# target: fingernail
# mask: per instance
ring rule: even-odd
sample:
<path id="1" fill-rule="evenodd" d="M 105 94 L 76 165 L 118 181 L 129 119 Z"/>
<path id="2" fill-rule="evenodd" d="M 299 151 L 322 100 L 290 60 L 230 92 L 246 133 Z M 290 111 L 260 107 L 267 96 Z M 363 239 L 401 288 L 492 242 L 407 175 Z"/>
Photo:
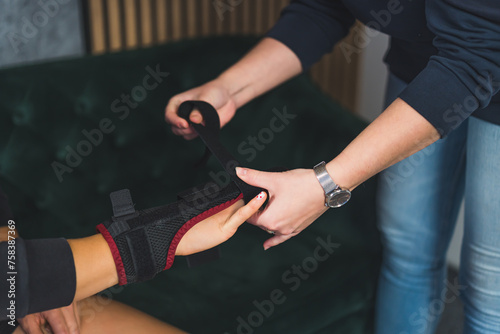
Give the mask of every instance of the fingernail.
<path id="1" fill-rule="evenodd" d="M 263 191 L 261 192 L 257 195 L 257 199 L 261 200 L 264 199 L 265 195 L 265 192 Z"/>
<path id="2" fill-rule="evenodd" d="M 236 167 L 236 172 L 238 175 L 239 176 L 243 176 L 247 174 L 247 169 L 240 167 Z"/>
<path id="3" fill-rule="evenodd" d="M 264 246 L 264 250 L 266 251 L 270 248 L 269 247 Z"/>

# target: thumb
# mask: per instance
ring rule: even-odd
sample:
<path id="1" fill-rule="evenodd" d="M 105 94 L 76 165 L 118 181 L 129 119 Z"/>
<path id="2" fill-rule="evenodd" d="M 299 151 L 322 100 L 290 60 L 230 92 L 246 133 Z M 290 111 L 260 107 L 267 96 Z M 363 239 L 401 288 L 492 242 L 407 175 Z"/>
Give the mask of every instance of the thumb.
<path id="1" fill-rule="evenodd" d="M 250 185 L 266 189 L 269 189 L 269 187 L 272 183 L 277 173 L 259 171 L 247 168 L 240 167 L 236 167 L 236 173 L 239 178 Z"/>
<path id="2" fill-rule="evenodd" d="M 226 223 L 224 227 L 234 231 L 236 231 L 240 225 L 241 225 L 246 221 L 259 210 L 262 206 L 266 199 L 267 194 L 263 191 L 262 191 L 246 205 L 238 209 L 229 219 Z"/>
<path id="3" fill-rule="evenodd" d="M 203 119 L 203 117 L 199 111 L 198 110 L 194 110 L 190 115 L 189 119 L 190 119 L 191 122 L 198 124 L 202 123 Z"/>
<path id="4" fill-rule="evenodd" d="M 57 333 L 66 333 L 69 331 L 66 320 L 63 313 L 61 309 L 54 309 L 56 310 L 51 310 L 47 312 L 44 312 L 43 316 L 44 316 L 48 323 L 52 332 Z"/>
<path id="5" fill-rule="evenodd" d="M 166 122 L 178 128 L 182 129 L 186 129 L 189 127 L 189 123 L 184 119 L 178 116 L 177 112 L 179 107 L 181 103 L 185 101 L 187 99 L 182 99 L 179 97 L 173 97 L 169 102 L 166 108 L 165 113 L 165 118 Z"/>

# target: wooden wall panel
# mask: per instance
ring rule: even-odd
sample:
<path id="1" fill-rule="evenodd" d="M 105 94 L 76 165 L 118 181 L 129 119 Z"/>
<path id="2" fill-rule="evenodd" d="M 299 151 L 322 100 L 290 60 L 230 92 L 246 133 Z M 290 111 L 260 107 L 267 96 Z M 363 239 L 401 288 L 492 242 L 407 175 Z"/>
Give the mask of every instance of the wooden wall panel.
<path id="1" fill-rule="evenodd" d="M 156 25 L 156 30 L 157 42 L 159 43 L 163 43 L 167 41 L 167 18 L 166 14 L 167 10 L 167 5 L 165 1 L 155 1 L 155 5 Z"/>
<path id="2" fill-rule="evenodd" d="M 89 27 L 90 27 L 91 41 L 91 47 L 93 53 L 99 53 L 106 52 L 107 50 L 105 39 L 106 32 L 104 28 L 104 15 L 103 4 L 101 0 L 88 0 L 88 10 L 90 22 Z"/>
<path id="3" fill-rule="evenodd" d="M 141 29 L 140 27 L 141 35 L 141 42 L 142 40 L 141 46 L 152 46 L 154 39 L 154 34 L 153 25 L 155 25 L 156 18 L 153 14 L 152 7 L 152 0 L 140 0 L 140 9 L 139 7 L 140 15 L 140 19 Z"/>
<path id="4" fill-rule="evenodd" d="M 88 22 L 91 52 L 95 54 L 149 46 L 179 39 L 228 34 L 259 35 L 266 33 L 278 18 L 281 10 L 290 0 L 85 0 L 89 15 Z M 356 110 L 356 81 L 359 64 L 359 55 L 353 55 L 349 64 L 338 47 L 332 53 L 327 55 L 310 70 L 311 77 L 320 87 L 325 92 L 351 110 Z M 351 40 L 351 35 L 345 38 Z"/>
<path id="5" fill-rule="evenodd" d="M 124 14 L 123 18 L 119 18 L 124 20 L 126 43 L 125 44 L 127 49 L 133 49 L 139 46 L 139 41 L 137 13 L 136 0 L 122 0 L 124 8 Z M 119 15 L 119 13 L 114 13 L 114 15 Z M 117 36 L 112 36 L 112 38 L 117 38 Z"/>

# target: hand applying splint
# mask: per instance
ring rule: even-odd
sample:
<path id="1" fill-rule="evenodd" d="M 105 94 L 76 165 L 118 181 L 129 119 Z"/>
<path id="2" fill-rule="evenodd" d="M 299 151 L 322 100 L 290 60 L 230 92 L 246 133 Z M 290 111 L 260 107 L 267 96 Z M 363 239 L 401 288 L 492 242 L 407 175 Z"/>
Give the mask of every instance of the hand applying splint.
<path id="1" fill-rule="evenodd" d="M 324 194 L 322 189 L 318 182 L 312 169 L 297 169 L 284 172 L 265 172 L 244 168 L 237 168 L 237 175 L 245 182 L 251 185 L 264 188 L 269 191 L 269 202 L 268 207 L 263 211 L 257 213 L 248 221 L 253 224 L 275 233 L 275 235 L 264 242 L 264 249 L 278 245 L 300 233 L 328 209 L 324 206 Z"/>

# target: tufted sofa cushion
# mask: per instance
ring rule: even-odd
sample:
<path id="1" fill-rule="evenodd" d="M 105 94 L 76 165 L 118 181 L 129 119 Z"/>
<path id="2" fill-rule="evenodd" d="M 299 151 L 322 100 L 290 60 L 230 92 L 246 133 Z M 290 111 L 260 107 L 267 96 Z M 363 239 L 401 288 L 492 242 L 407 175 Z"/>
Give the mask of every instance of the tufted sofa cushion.
<path id="1" fill-rule="evenodd" d="M 185 41 L 146 49 L 55 62 L 0 71 L 0 184 L 9 195 L 21 234 L 28 238 L 85 236 L 94 233 L 94 226 L 111 215 L 108 193 L 129 187 L 139 209 L 158 205 L 175 200 L 178 191 L 211 179 L 224 178 L 216 161 L 212 158 L 206 168 L 196 170 L 193 166 L 204 152 L 200 139 L 188 142 L 172 135 L 164 121 L 163 109 L 172 95 L 211 79 L 239 58 L 256 42 L 255 38 L 224 37 Z M 244 225 L 235 237 L 221 247 L 222 259 L 189 269 L 183 259 L 177 259 L 173 268 L 147 283 L 121 288 L 112 288 L 104 293 L 193 333 L 370 333 L 374 294 L 380 259 L 380 247 L 374 219 L 374 181 L 369 181 L 355 191 L 351 202 L 341 209 L 329 211 L 303 233 L 284 244 L 266 251 L 262 250 L 262 242 L 270 235 L 250 225 Z M 241 108 L 231 123 L 222 130 L 221 140 L 245 166 L 261 169 L 277 166 L 309 168 L 319 161 L 334 158 L 366 125 L 325 96 L 303 75 Z"/>

